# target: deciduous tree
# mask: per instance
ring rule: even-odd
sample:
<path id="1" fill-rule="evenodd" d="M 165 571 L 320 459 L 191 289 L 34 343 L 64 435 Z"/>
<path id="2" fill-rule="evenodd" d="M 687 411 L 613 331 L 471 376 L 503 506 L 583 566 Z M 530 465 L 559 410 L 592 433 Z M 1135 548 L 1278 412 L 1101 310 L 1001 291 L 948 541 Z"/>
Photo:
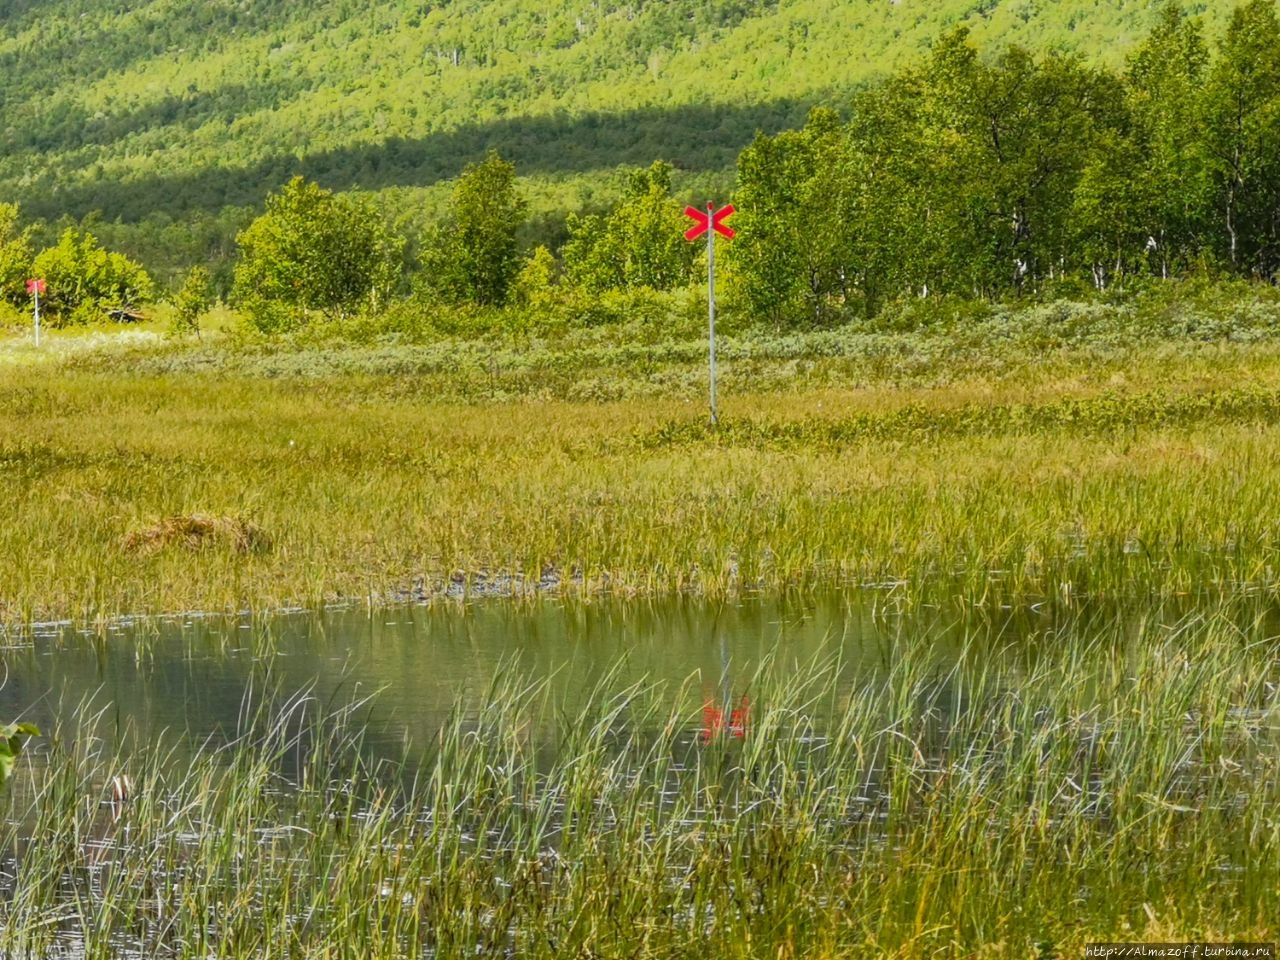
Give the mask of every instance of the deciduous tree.
<path id="1" fill-rule="evenodd" d="M 726 254 L 736 288 L 755 317 L 778 326 L 826 322 L 847 300 L 856 271 L 852 232 L 856 223 L 852 200 L 860 185 L 852 164 L 845 134 L 834 112 L 821 109 L 812 112 L 803 130 L 785 132 L 773 137 L 761 135 L 740 155 L 735 203 L 740 210 L 733 223 L 739 234 Z"/>
<path id="2" fill-rule="evenodd" d="M 1130 205 L 1129 241 L 1149 250 L 1160 275 L 1166 277 L 1195 258 L 1203 247 L 1211 199 L 1206 143 L 1200 122 L 1200 105 L 1209 57 L 1199 21 L 1188 17 L 1175 0 L 1170 0 L 1161 10 L 1155 28 L 1129 58 L 1125 74 L 1126 100 L 1131 127 L 1127 138 L 1132 144 L 1120 158 L 1123 168 L 1115 170 L 1118 192 L 1127 193 L 1138 187 L 1146 204 L 1140 210 Z M 1141 168 L 1133 167 L 1134 152 L 1141 156 Z"/>
<path id="3" fill-rule="evenodd" d="M 447 301 L 458 303 L 469 302 L 484 306 L 499 306 L 505 303 L 512 283 L 520 269 L 517 233 L 527 218 L 528 203 L 517 187 L 515 166 L 491 151 L 484 162 L 467 166 L 454 188 L 447 216 L 426 243 L 422 258 L 424 281 L 430 289 Z"/>
<path id="4" fill-rule="evenodd" d="M 1258 276 L 1271 277 L 1280 265 L 1280 53 L 1280 26 L 1274 0 L 1252 0 L 1235 9 L 1208 78 L 1204 113 L 1205 141 L 1208 149 L 1225 258 L 1237 269 Z"/>
<path id="5" fill-rule="evenodd" d="M 208 312 L 214 301 L 214 295 L 212 281 L 208 270 L 200 266 L 195 266 L 189 271 L 174 299 L 174 311 L 173 324 L 174 332 L 179 334 L 194 333 L 200 336 L 200 319 Z"/>
<path id="6" fill-rule="evenodd" d="M 235 269 L 232 298 L 250 322 L 267 333 L 285 330 L 305 322 L 314 314 L 337 319 L 364 309 L 379 310 L 384 306 L 401 273 L 400 239 L 393 236 L 368 203 L 348 194 L 336 194 L 296 176 L 279 193 L 268 196 L 265 213 L 238 235 L 239 257 Z"/>
<path id="7" fill-rule="evenodd" d="M 570 239 L 562 250 L 567 272 L 572 281 L 590 291 L 643 288 L 666 290 L 689 283 L 697 250 L 682 238 L 687 225 L 683 218 L 682 207 L 671 196 L 672 165 L 658 160 L 648 168 L 630 172 L 626 195 L 609 214 L 569 218 Z"/>

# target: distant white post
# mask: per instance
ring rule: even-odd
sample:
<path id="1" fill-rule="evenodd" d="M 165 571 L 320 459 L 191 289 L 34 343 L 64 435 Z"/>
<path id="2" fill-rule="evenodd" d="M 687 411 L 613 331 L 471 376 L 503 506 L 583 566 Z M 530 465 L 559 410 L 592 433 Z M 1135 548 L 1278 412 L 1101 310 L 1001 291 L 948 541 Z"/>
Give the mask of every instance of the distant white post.
<path id="1" fill-rule="evenodd" d="M 27 280 L 27 290 L 33 296 L 34 334 L 34 345 L 39 348 L 41 331 L 40 318 L 40 295 L 46 288 L 46 280 L 39 278 L 35 278 Z"/>

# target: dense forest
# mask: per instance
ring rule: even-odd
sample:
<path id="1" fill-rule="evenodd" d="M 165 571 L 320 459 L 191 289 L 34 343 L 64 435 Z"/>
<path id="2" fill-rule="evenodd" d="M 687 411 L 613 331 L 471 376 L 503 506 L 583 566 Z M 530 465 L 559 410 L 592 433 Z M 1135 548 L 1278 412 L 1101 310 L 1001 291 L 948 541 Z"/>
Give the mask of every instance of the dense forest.
<path id="1" fill-rule="evenodd" d="M 868 315 L 885 299 L 909 291 L 989 298 L 1054 286 L 1077 290 L 1082 280 L 1099 291 L 1136 276 L 1166 278 L 1204 270 L 1271 282 L 1280 270 L 1280 25 L 1273 0 L 1253 0 L 1237 8 L 1211 53 L 1200 24 L 1172 3 L 1118 73 L 1052 52 L 1036 56 L 1013 46 L 984 61 L 961 29 L 942 37 L 924 62 L 855 97 L 851 121 L 843 123 L 830 111 L 816 111 L 801 132 L 758 138 L 739 160 L 737 193 L 743 237 L 735 252 L 748 299 L 757 312 L 781 321 L 807 314 L 815 322 L 857 300 Z"/>
<path id="2" fill-rule="evenodd" d="M 0 58 L 5 123 L 0 188 L 22 207 L 4 218 L 3 281 L 14 297 L 24 251 L 61 248 L 63 262 L 123 255 L 97 271 L 115 283 L 95 301 L 110 306 L 151 294 L 143 264 L 170 290 L 191 265 L 210 268 L 218 292 L 245 295 L 254 237 L 275 236 L 266 259 L 302 262 L 312 255 L 286 243 L 287 230 L 315 231 L 309 215 L 373 223 L 379 308 L 410 292 L 416 301 L 493 306 L 536 295 L 576 310 L 605 292 L 681 288 L 697 275 L 693 249 L 671 241 L 685 199 L 733 194 L 740 236 L 727 255 L 729 295 L 758 318 L 782 326 L 870 314 L 900 296 L 993 297 L 1117 284 L 1208 271 L 1272 281 L 1280 265 L 1280 38 L 1274 0 L 1228 5 L 1003 2 L 856 4 L 740 0 L 530 5 L 516 3 L 372 4 L 211 3 L 194 7 L 72 1 L 7 4 Z M 494 263 L 464 263 L 468 220 L 492 202 L 506 210 Z M 309 298 L 288 323 L 326 305 Z M 345 292 L 341 314 L 363 302 Z"/>
<path id="3" fill-rule="evenodd" d="M 452 177 L 494 148 L 517 165 L 531 201 L 530 240 L 561 242 L 565 213 L 612 202 L 625 180 L 617 168 L 671 161 L 677 192 L 686 197 L 730 189 L 736 157 L 756 133 L 799 127 L 812 105 L 846 107 L 851 93 L 917 60 L 947 31 L 964 24 L 981 50 L 996 51 L 1012 43 L 1082 55 L 1090 63 L 1120 67 L 1124 53 L 1149 29 L 1160 0 L 876 0 L 544 0 L 478 0 L 285 3 L 281 0 L 217 0 L 193 5 L 154 0 L 6 0 L 0 10 L 0 201 L 20 203 L 26 216 L 48 223 L 41 240 L 52 244 L 67 224 L 94 217 L 99 237 L 151 266 L 166 281 L 194 262 L 217 262 L 226 278 L 234 233 L 251 221 L 266 195 L 299 174 L 334 190 L 369 190 L 377 204 L 419 229 L 441 213 Z M 1232 7 L 1227 0 L 1190 4 L 1216 30 Z"/>

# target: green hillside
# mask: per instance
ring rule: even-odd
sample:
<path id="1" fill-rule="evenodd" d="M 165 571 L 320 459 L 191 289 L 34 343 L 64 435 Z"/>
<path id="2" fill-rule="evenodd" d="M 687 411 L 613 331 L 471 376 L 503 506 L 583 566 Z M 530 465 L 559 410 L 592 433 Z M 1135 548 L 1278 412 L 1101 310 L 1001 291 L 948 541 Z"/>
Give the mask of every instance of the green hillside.
<path id="1" fill-rule="evenodd" d="M 516 162 L 542 220 L 534 228 L 551 233 L 563 212 L 599 203 L 617 166 L 667 158 L 677 169 L 677 189 L 685 193 L 727 189 L 737 153 L 755 132 L 797 126 L 815 101 L 838 105 L 860 85 L 919 57 L 942 32 L 963 22 L 986 50 L 1014 43 L 1074 51 L 1091 60 L 1115 63 L 1150 28 L 1158 0 L 670 0 L 596 0 L 457 0 L 453 2 L 225 0 L 190 5 L 172 0 L 13 0 L 0 4 L 0 199 L 19 201 L 27 215 L 52 220 L 101 213 L 100 234 L 149 261 L 225 255 L 229 234 L 271 190 L 299 172 L 330 187 L 373 190 L 405 220 L 424 219 L 437 209 L 444 191 L 432 188 L 493 147 Z M 1200 2 L 1187 7 L 1208 17 L 1212 33 L 1231 5 Z"/>

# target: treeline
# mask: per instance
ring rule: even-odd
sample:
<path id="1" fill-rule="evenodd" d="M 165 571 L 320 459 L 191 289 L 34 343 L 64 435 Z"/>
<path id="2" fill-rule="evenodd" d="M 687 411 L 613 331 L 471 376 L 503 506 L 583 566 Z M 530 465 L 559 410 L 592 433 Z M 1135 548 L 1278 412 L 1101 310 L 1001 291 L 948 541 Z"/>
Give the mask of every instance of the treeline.
<path id="1" fill-rule="evenodd" d="M 1036 56 L 1017 46 L 984 60 L 961 28 L 941 38 L 923 62 L 856 96 L 847 115 L 817 108 L 802 129 L 757 138 L 737 158 L 736 239 L 724 250 L 723 301 L 743 318 L 781 328 L 822 325 L 877 315 L 889 302 L 932 297 L 991 298 L 1070 295 L 1197 273 L 1275 282 L 1280 271 L 1280 25 L 1274 0 L 1248 0 L 1211 46 L 1200 23 L 1171 2 L 1122 70 L 1110 71 L 1055 52 Z M 362 195 L 330 192 L 299 176 L 267 199 L 265 211 L 235 235 L 235 268 L 221 290 L 260 330 L 281 332 L 321 319 L 358 319 L 374 328 L 456 330 L 471 324 L 598 324 L 650 309 L 689 312 L 702 269 L 701 247 L 684 242 L 683 202 L 672 195 L 672 165 L 662 161 L 631 173 L 623 196 L 608 209 L 567 215 L 562 242 L 521 248 L 530 212 L 512 163 L 495 153 L 465 169 L 439 222 L 411 236 L 396 231 Z M 90 234 L 69 231 L 53 249 L 31 259 L 30 270 L 50 272 L 50 308 L 56 317 L 76 320 L 103 308 L 125 316 L 153 285 L 104 252 Z M 12 210 L 2 250 L 5 295 L 20 299 L 25 235 L 17 235 Z M 185 286 L 187 314 L 213 294 L 204 270 Z M 75 268 L 110 281 L 97 285 L 76 279 Z M 78 300 L 63 288 L 75 279 Z"/>
<path id="2" fill-rule="evenodd" d="M 608 214 L 569 216 L 569 237 L 557 257 L 543 244 L 522 253 L 518 240 L 530 212 L 512 164 L 493 152 L 482 162 L 468 166 L 456 183 L 443 218 L 409 247 L 409 240 L 390 229 L 367 200 L 352 194 L 336 194 L 298 176 L 267 201 L 265 212 L 239 235 L 231 298 L 250 324 L 265 332 L 289 331 L 316 320 L 345 321 L 357 318 L 385 329 L 452 332 L 475 323 L 523 326 L 607 322 L 611 293 L 651 294 L 676 290 L 690 284 L 696 252 L 683 238 L 683 214 L 671 194 L 671 166 L 662 161 L 632 173 L 626 195 Z"/>
<path id="3" fill-rule="evenodd" d="M 741 293 L 757 314 L 779 323 L 822 322 L 854 308 L 873 315 L 887 299 L 913 293 L 992 298 L 1087 283 L 1100 290 L 1138 276 L 1168 277 L 1203 269 L 1274 282 L 1280 265 L 1280 25 L 1273 0 L 1252 0 L 1236 9 L 1212 57 L 1199 22 L 1169 3 L 1149 37 L 1132 54 L 1123 73 L 1090 68 L 1071 58 L 1012 48 L 984 63 L 961 29 L 940 40 L 924 63 L 857 97 L 848 123 L 829 111 L 814 111 L 803 130 L 757 139 L 738 161 L 741 237 L 732 250 Z"/>

